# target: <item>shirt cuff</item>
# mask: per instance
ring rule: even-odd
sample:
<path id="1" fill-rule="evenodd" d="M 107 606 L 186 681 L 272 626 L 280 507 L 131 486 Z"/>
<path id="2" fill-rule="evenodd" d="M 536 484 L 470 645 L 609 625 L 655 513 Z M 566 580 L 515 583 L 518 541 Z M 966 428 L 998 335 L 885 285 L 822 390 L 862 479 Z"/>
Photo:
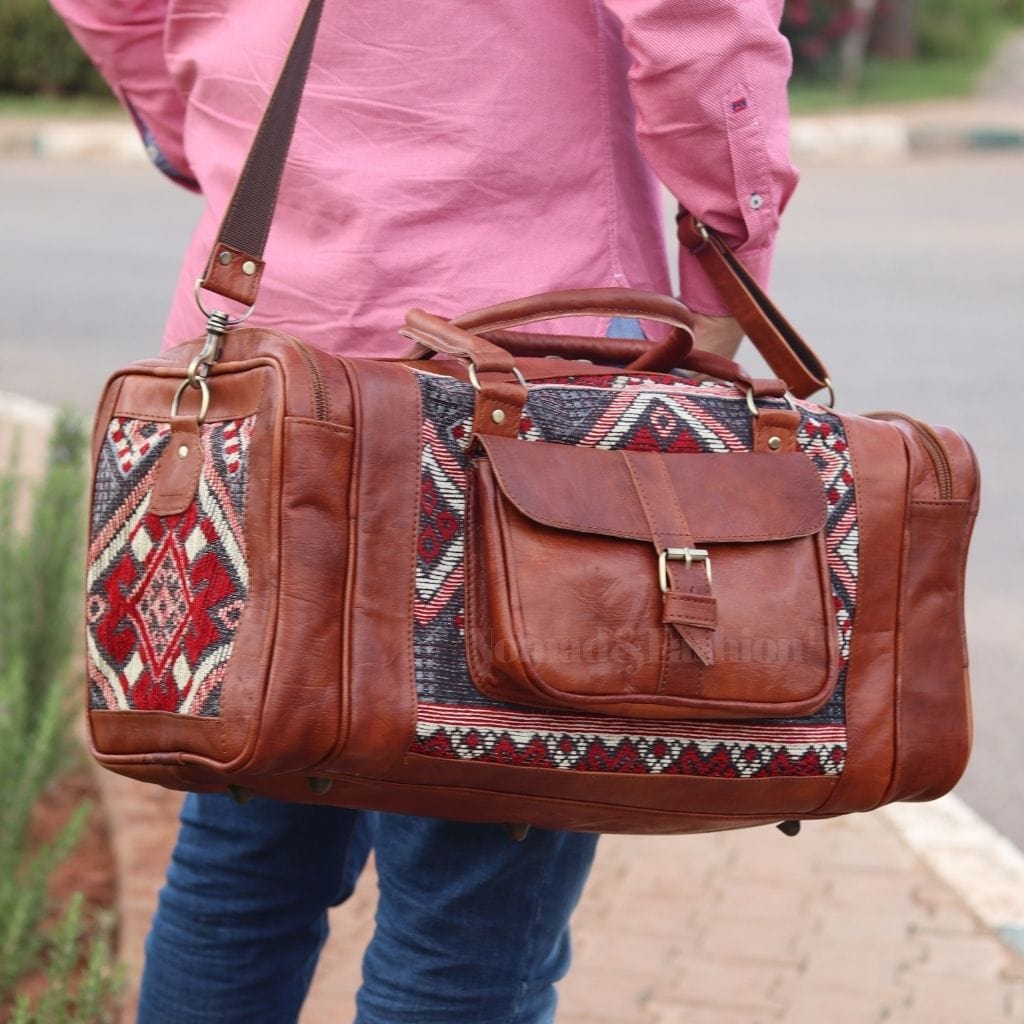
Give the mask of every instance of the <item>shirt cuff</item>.
<path id="1" fill-rule="evenodd" d="M 681 301 L 694 312 L 712 316 L 729 316 L 733 315 L 725 302 L 695 256 L 687 250 L 681 248 L 679 256 L 680 294 Z M 770 275 L 773 251 L 771 247 L 745 250 L 741 247 L 735 253 L 754 279 L 767 291 Z"/>

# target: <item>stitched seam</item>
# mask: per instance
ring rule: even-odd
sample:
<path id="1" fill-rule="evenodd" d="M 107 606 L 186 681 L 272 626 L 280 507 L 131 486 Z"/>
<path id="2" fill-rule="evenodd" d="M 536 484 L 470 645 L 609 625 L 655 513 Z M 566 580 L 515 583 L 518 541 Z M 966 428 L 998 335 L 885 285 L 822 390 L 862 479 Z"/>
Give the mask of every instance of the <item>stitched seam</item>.
<path id="1" fill-rule="evenodd" d="M 415 742 L 417 732 L 419 697 L 414 638 L 416 587 L 420 525 L 419 499 L 421 484 L 421 463 L 422 451 L 420 447 L 418 456 L 414 461 L 415 480 L 413 490 L 415 505 L 413 516 L 414 527 L 411 531 L 411 566 L 407 602 L 407 620 L 405 634 L 405 644 L 407 657 L 408 677 L 404 682 L 410 687 L 412 699 L 412 713 L 407 734 L 394 760 L 390 762 L 389 770 L 398 763 Z M 423 423 L 422 394 L 414 379 L 413 384 L 416 410 L 416 423 Z M 417 436 L 417 443 L 423 444 Z"/>
<path id="2" fill-rule="evenodd" d="M 604 153 L 604 188 L 608 223 L 607 227 L 610 267 L 614 280 L 626 281 L 619 256 L 618 221 L 619 212 L 616 197 L 613 152 L 610 125 L 611 121 L 607 82 L 608 70 L 603 44 L 602 31 L 603 27 L 602 16 L 603 12 L 600 0 L 592 0 L 591 9 L 594 19 L 595 34 L 594 38 L 597 60 L 598 86 L 602 128 L 602 146 Z"/>
<path id="3" fill-rule="evenodd" d="M 654 313 L 650 309 L 627 307 L 616 307 L 584 306 L 577 309 L 567 310 L 563 307 L 557 307 L 541 310 L 526 317 L 513 317 L 498 321 L 489 321 L 485 326 L 476 328 L 477 332 L 489 332 L 550 319 L 592 316 L 615 316 L 632 315 L 645 319 L 683 327 L 690 329 L 688 325 L 676 317 L 666 314 Z"/>

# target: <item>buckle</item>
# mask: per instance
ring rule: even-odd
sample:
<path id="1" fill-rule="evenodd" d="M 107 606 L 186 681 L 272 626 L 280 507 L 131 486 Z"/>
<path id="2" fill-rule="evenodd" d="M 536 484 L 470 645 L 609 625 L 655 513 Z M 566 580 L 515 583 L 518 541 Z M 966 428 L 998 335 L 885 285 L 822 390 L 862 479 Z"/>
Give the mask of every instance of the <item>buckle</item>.
<path id="1" fill-rule="evenodd" d="M 666 548 L 659 553 L 658 568 L 660 589 L 662 593 L 667 593 L 671 589 L 668 574 L 668 560 L 683 561 L 688 569 L 695 562 L 700 562 L 704 565 L 705 574 L 709 588 L 712 586 L 712 572 L 709 552 L 703 549 L 689 548 Z"/>

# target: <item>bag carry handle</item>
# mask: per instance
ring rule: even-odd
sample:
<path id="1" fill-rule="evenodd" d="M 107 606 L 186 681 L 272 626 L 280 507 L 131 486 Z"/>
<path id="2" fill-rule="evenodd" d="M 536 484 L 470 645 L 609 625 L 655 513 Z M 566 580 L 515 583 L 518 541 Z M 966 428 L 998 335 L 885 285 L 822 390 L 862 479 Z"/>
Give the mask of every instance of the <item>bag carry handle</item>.
<path id="1" fill-rule="evenodd" d="M 629 316 L 666 323 L 683 330 L 692 336 L 693 316 L 689 309 L 675 298 L 626 288 L 600 288 L 549 292 L 506 302 L 456 317 L 451 322 L 463 329 L 476 332 L 502 329 L 559 318 L 579 316 Z"/>
<path id="2" fill-rule="evenodd" d="M 687 307 L 671 297 L 625 288 L 583 289 L 545 293 L 503 303 L 457 317 L 451 322 L 464 330 L 487 335 L 513 327 L 560 318 L 594 316 L 629 316 L 671 325 L 674 329 L 666 339 L 657 345 L 645 344 L 642 350 L 629 360 L 627 368 L 634 371 L 667 372 L 684 365 L 685 359 L 694 347 L 693 316 Z M 595 339 L 595 351 L 600 359 L 603 339 Z"/>
<path id="3" fill-rule="evenodd" d="M 218 339 L 228 321 L 226 314 L 206 311 L 198 295 L 205 289 L 253 308 L 265 266 L 263 256 L 325 0 L 309 0 L 242 170 L 203 274 L 196 284 L 197 301 L 209 320 L 210 335 L 202 363 L 207 368 L 216 357 Z M 833 391 L 828 373 L 820 359 L 769 299 L 743 265 L 713 230 L 682 210 L 678 219 L 680 242 L 697 257 L 733 315 L 774 372 L 787 382 L 795 395 L 804 398 L 823 388 Z M 626 290 L 621 305 L 609 296 L 613 289 L 598 289 L 604 296 L 595 308 L 672 323 L 678 331 L 660 346 L 679 347 L 684 343 L 679 330 L 689 331 L 693 322 L 688 310 L 674 299 Z M 491 330 L 558 316 L 586 315 L 577 303 L 583 292 L 552 293 L 574 297 L 572 309 L 516 320 L 514 314 L 503 314 L 504 324 L 491 324 Z M 530 308 L 532 298 L 483 310 L 452 321 L 468 330 L 482 328 L 477 319 L 512 306 L 518 309 Z M 662 365 L 669 352 L 665 350 L 645 358 L 653 364 Z M 639 313 L 622 308 L 636 303 L 636 296 L 642 295 Z"/>

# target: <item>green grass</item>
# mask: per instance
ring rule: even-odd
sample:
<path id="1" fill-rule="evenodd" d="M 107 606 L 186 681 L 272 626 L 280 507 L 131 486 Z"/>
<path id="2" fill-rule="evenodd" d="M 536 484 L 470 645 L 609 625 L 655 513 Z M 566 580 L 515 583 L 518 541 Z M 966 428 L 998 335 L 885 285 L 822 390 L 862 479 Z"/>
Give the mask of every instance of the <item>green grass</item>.
<path id="1" fill-rule="evenodd" d="M 796 79 L 791 83 L 789 93 L 791 110 L 795 114 L 806 114 L 859 106 L 902 103 L 933 99 L 954 98 L 970 95 L 985 64 L 984 60 L 966 59 L 905 62 L 874 59 L 867 62 L 861 88 L 852 97 L 840 92 L 833 84 Z"/>

